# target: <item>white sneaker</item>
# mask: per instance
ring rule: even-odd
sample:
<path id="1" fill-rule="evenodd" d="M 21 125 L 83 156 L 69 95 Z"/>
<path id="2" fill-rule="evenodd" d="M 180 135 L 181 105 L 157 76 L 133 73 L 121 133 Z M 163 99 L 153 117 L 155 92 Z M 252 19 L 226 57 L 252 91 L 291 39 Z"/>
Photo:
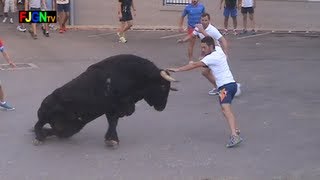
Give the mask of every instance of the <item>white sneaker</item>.
<path id="1" fill-rule="evenodd" d="M 54 24 L 49 24 L 50 31 L 51 30 L 57 30 L 57 26 L 56 28 Z"/>
<path id="2" fill-rule="evenodd" d="M 26 28 L 19 26 L 17 26 L 17 30 L 21 32 L 26 32 Z"/>
<path id="3" fill-rule="evenodd" d="M 235 94 L 235 97 L 237 97 L 241 95 L 241 88 L 240 90 L 241 84 L 239 83 L 237 83 L 237 90 Z"/>
<path id="4" fill-rule="evenodd" d="M 219 90 L 215 88 L 214 88 L 207 93 L 210 95 L 218 95 L 219 94 Z"/>
<path id="5" fill-rule="evenodd" d="M 2 22 L 5 23 L 7 19 L 7 17 L 5 17 Z"/>
<path id="6" fill-rule="evenodd" d="M 128 42 L 127 41 L 124 37 L 120 37 L 119 40 L 119 42 L 124 43 Z"/>
<path id="7" fill-rule="evenodd" d="M 14 19 L 10 18 L 10 23 L 13 24 L 13 20 Z"/>

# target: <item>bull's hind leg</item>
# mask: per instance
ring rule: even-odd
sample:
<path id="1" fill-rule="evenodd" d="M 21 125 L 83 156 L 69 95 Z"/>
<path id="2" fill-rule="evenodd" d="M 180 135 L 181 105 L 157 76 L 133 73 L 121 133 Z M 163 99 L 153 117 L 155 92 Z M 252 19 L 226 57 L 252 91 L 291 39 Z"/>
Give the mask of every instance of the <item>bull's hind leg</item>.
<path id="1" fill-rule="evenodd" d="M 75 120 L 66 120 L 64 121 L 57 121 L 53 126 L 55 131 L 55 135 L 59 137 L 60 138 L 68 138 L 72 136 L 77 133 L 84 127 L 85 123 Z"/>
<path id="2" fill-rule="evenodd" d="M 107 133 L 105 135 L 105 142 L 107 146 L 116 148 L 119 144 L 119 140 L 116 129 L 118 122 L 118 117 L 115 117 L 107 116 L 107 118 L 109 125 Z"/>

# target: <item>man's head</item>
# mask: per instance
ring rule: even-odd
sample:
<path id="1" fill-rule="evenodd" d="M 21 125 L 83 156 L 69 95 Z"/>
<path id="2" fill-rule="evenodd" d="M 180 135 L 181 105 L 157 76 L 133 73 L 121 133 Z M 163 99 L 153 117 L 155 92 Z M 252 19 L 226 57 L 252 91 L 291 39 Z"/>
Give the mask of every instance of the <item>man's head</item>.
<path id="1" fill-rule="evenodd" d="M 210 15 L 207 13 L 203 13 L 201 16 L 201 23 L 204 29 L 207 28 L 210 23 Z"/>
<path id="2" fill-rule="evenodd" d="M 198 5 L 196 4 L 200 1 L 198 0 L 192 0 L 192 5 Z"/>
<path id="3" fill-rule="evenodd" d="M 204 37 L 201 41 L 201 51 L 206 55 L 207 55 L 214 51 L 215 49 L 215 42 L 213 38 L 209 36 Z"/>

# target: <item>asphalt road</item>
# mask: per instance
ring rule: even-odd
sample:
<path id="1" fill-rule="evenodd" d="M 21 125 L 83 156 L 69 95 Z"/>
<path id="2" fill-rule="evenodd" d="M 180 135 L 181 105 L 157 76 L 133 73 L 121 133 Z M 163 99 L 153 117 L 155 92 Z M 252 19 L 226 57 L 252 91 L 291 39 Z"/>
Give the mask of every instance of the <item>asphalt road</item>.
<path id="1" fill-rule="evenodd" d="M 121 145 L 115 151 L 104 146 L 104 135 L 108 126 L 105 117 L 101 117 L 89 124 L 79 133 L 67 140 L 60 140 L 56 138 L 50 138 L 41 146 L 32 146 L 34 135 L 30 131 L 37 119 L 36 112 L 44 97 L 82 72 L 90 65 L 112 55 L 124 53 L 132 53 L 149 59 L 162 68 L 187 64 L 186 52 L 187 44 L 176 45 L 177 37 L 165 38 L 178 32 L 150 32 L 132 31 L 128 33 L 128 43 L 124 44 L 118 43 L 116 36 L 107 31 L 70 31 L 65 34 L 51 33 L 50 39 L 39 34 L 39 40 L 33 40 L 28 33 L 16 32 L 14 26 L 0 24 L 0 34 L 6 45 L 7 50 L 16 63 L 34 63 L 38 68 L 9 71 L 0 71 L 0 76 L 6 95 L 6 100 L 17 108 L 12 112 L 0 111 L 0 180 L 59 180 L 72 179 L 76 180 L 135 179 L 182 179 L 186 180 L 221 179 L 261 180 L 266 179 L 320 179 L 319 133 L 320 121 L 320 95 L 319 73 L 320 41 L 319 34 L 285 34 L 265 32 L 255 37 L 239 37 L 227 36 L 230 47 L 229 62 L 235 77 L 242 85 L 242 96 L 234 100 L 233 107 L 245 141 L 238 148 L 230 149 L 224 148 L 228 137 L 228 131 L 226 123 L 221 113 L 217 97 L 206 94 L 211 87 L 199 70 L 177 73 L 172 76 L 181 81 L 175 84 L 179 91 L 170 93 L 166 109 L 162 112 L 157 112 L 142 101 L 138 103 L 134 114 L 119 121 L 118 131 Z M 199 55 L 200 50 L 196 47 L 195 54 Z"/>

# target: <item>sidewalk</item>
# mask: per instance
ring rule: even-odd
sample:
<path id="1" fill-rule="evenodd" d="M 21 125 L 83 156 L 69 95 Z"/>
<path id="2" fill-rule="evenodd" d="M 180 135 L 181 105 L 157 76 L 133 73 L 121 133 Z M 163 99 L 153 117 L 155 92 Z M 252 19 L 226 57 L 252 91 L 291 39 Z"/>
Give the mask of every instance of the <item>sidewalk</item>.
<path id="1" fill-rule="evenodd" d="M 257 5 L 255 9 L 256 28 L 259 30 L 304 31 L 320 31 L 320 23 L 319 19 L 320 15 L 320 2 L 296 1 L 283 1 L 257 0 Z M 168 28 L 177 26 L 178 19 L 183 9 L 183 6 L 162 6 L 162 0 L 150 0 L 146 1 L 136 1 L 137 15 L 134 19 L 134 27 L 157 27 Z M 101 3 L 96 0 L 91 0 L 94 2 L 90 5 L 90 9 L 86 8 L 88 4 L 84 1 L 75 1 L 75 25 L 83 25 L 92 27 L 111 26 L 115 26 L 119 24 L 115 7 L 117 7 L 116 1 L 105 3 Z M 200 1 L 205 4 L 207 11 L 212 16 L 212 22 L 216 27 L 221 28 L 223 27 L 223 11 L 219 9 L 219 5 L 220 1 L 204 0 Z M 238 28 L 242 30 L 242 16 L 239 12 L 238 19 Z"/>

